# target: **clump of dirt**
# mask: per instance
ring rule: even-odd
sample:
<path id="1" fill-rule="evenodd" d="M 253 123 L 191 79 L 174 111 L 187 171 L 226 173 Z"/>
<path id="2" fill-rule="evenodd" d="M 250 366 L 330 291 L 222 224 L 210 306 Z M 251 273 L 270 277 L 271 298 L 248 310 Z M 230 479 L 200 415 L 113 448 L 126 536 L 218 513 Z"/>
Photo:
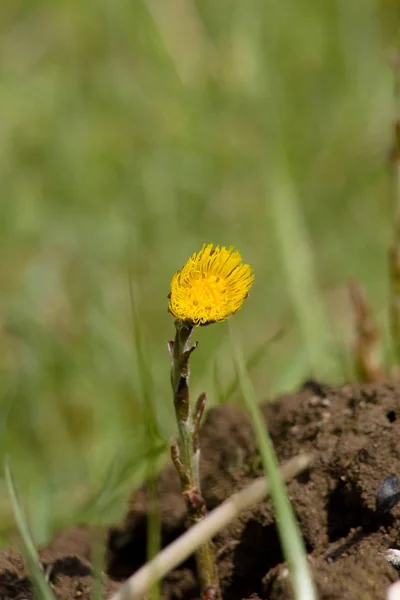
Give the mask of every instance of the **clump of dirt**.
<path id="1" fill-rule="evenodd" d="M 376 505 L 378 492 L 388 475 L 400 475 L 400 385 L 396 383 L 373 385 L 349 385 L 335 389 L 309 381 L 299 393 L 280 397 L 262 407 L 279 459 L 283 461 L 303 451 L 312 451 L 316 458 L 311 468 L 288 484 L 288 490 L 304 539 L 311 567 L 321 600 L 383 599 L 389 585 L 398 578 L 398 573 L 382 556 L 387 548 L 400 548 L 399 516 L 400 504 L 384 512 Z M 255 598 L 274 600 L 292 599 L 289 576 L 283 560 L 270 502 L 266 500 L 243 514 L 215 539 L 223 600 Z M 209 509 L 214 508 L 234 492 L 248 484 L 262 472 L 250 425 L 245 413 L 232 406 L 221 406 L 208 411 L 202 430 L 202 491 Z M 75 528 L 60 535 L 49 548 L 42 551 L 41 557 L 57 596 L 61 599 L 81 598 L 85 600 L 91 595 L 90 532 L 82 528 Z M 106 589 L 109 593 L 145 562 L 147 516 L 145 491 L 141 490 L 133 497 L 124 521 L 107 532 L 107 566 Z M 162 543 L 166 545 L 180 535 L 186 528 L 185 508 L 173 466 L 162 471 L 159 479 Z M 18 554 L 5 550 L 0 553 L 0 598 L 30 599 L 32 595 L 24 562 Z M 190 558 L 163 581 L 163 597 L 167 600 L 200 598 L 194 559 Z"/>

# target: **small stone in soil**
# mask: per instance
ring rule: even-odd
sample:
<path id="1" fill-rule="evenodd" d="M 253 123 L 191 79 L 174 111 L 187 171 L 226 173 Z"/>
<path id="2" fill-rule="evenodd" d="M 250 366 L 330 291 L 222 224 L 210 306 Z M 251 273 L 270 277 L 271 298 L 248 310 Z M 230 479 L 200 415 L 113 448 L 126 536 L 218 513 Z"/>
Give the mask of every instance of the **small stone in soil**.
<path id="1" fill-rule="evenodd" d="M 400 570 L 400 550 L 391 548 L 393 549 L 391 549 L 387 550 L 384 554 L 385 559 L 393 566 L 398 570 Z"/>
<path id="2" fill-rule="evenodd" d="M 376 502 L 376 506 L 378 511 L 384 512 L 388 512 L 399 502 L 400 498 L 399 482 L 396 476 L 390 474 L 383 482 L 380 486 L 377 493 Z"/>

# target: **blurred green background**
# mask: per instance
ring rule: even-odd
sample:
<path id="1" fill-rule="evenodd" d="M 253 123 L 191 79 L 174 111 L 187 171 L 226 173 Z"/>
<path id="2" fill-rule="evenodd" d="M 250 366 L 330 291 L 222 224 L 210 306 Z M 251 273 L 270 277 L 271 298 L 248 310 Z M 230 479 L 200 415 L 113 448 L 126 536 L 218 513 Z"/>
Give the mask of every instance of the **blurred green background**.
<path id="1" fill-rule="evenodd" d="M 399 5 L 398 1 L 243 0 L 95 0 L 63 2 L 38 1 L 0 3 L 0 170 L 1 174 L 0 227 L 2 258 L 0 265 L 0 457 L 9 454 L 37 543 L 44 543 L 55 528 L 81 519 L 111 521 L 121 515 L 127 491 L 137 484 L 174 431 L 166 341 L 173 336 L 173 319 L 166 313 L 170 276 L 205 242 L 236 246 L 256 272 L 253 293 L 231 323 L 248 356 L 263 347 L 252 377 L 260 398 L 295 387 L 310 375 L 338 383 L 350 375 L 345 362 L 352 336 L 352 320 L 346 288 L 349 277 L 363 282 L 379 321 L 384 323 L 387 298 L 386 254 L 391 232 L 387 158 L 396 108 L 389 57 L 398 44 Z M 200 345 L 192 360 L 192 393 L 207 390 L 210 404 L 218 402 L 232 382 L 233 372 L 226 323 L 197 330 Z M 0 478 L 0 541 L 5 542 L 13 525 L 4 484 Z M 140 361 L 132 312 L 137 311 L 146 354 L 146 369 Z M 268 340 L 280 329 L 283 334 L 268 345 Z"/>

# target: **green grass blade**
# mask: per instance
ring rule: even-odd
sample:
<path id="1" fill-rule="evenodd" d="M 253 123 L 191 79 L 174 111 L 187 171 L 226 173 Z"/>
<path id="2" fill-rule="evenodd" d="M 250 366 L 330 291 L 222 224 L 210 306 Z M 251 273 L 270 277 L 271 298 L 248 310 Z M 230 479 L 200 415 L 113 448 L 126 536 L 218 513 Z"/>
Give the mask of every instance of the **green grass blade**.
<path id="1" fill-rule="evenodd" d="M 284 556 L 290 570 L 294 594 L 297 600 L 316 600 L 316 594 L 307 561 L 306 552 L 301 534 L 283 482 L 279 474 L 277 458 L 260 410 L 255 392 L 246 370 L 244 360 L 240 349 L 232 335 L 234 358 L 235 364 L 244 400 L 249 413 L 260 452 L 265 473 L 270 483 L 270 494 L 276 517 L 276 522 Z"/>
<path id="2" fill-rule="evenodd" d="M 53 592 L 46 580 L 43 572 L 40 566 L 38 554 L 28 526 L 27 518 L 18 494 L 15 483 L 12 476 L 9 459 L 5 459 L 5 479 L 7 488 L 10 498 L 13 512 L 17 527 L 22 539 L 24 554 L 28 563 L 32 578 L 32 582 L 37 596 L 40 600 L 56 600 Z"/>
<path id="3" fill-rule="evenodd" d="M 163 459 L 168 449 L 167 443 L 161 440 L 151 448 L 151 453 L 147 454 L 147 448 L 138 449 L 135 445 L 119 448 L 105 471 L 103 480 L 96 491 L 85 503 L 82 507 L 78 519 L 91 525 L 104 525 L 109 526 L 118 519 L 122 518 L 122 514 L 118 515 L 119 511 L 124 511 L 126 498 L 142 485 L 148 471 L 149 461 L 156 465 L 157 470 L 163 463 Z"/>
<path id="4" fill-rule="evenodd" d="M 280 328 L 275 332 L 266 340 L 259 344 L 255 348 L 251 353 L 245 364 L 247 373 L 249 373 L 258 366 L 264 358 L 272 343 L 280 339 L 284 333 L 284 329 Z M 236 372 L 230 383 L 224 391 L 222 389 L 222 384 L 220 383 L 217 362 L 216 364 L 214 374 L 214 386 L 218 400 L 220 404 L 228 402 L 239 387 L 239 380 Z"/>
<path id="5" fill-rule="evenodd" d="M 104 586 L 103 573 L 105 564 L 104 538 L 102 529 L 96 528 L 93 533 L 92 552 L 92 600 L 103 600 L 104 596 Z"/>
<path id="6" fill-rule="evenodd" d="M 226 392 L 222 383 L 221 375 L 220 370 L 220 365 L 217 359 L 213 364 L 212 376 L 214 395 L 218 402 L 220 404 L 224 403 L 226 396 L 227 392 Z"/>
<path id="7" fill-rule="evenodd" d="M 312 376 L 318 376 L 322 369 L 336 372 L 341 370 L 341 365 L 336 363 L 326 352 L 326 348 L 331 342 L 332 334 L 330 322 L 326 315 L 323 299 L 318 285 L 314 253 L 299 198 L 287 167 L 277 165 L 275 179 L 270 182 L 271 186 L 268 196 L 268 206 L 276 234 L 276 240 L 280 253 L 288 291 L 304 344 Z"/>
<path id="8" fill-rule="evenodd" d="M 155 446 L 159 443 L 161 436 L 158 425 L 154 395 L 154 383 L 149 358 L 146 351 L 141 324 L 134 293 L 132 278 L 130 277 L 129 282 L 130 300 L 133 329 L 133 338 L 138 368 L 140 392 L 143 400 L 143 410 L 145 425 L 145 446 L 150 456 Z M 147 557 L 149 561 L 158 554 L 161 548 L 161 519 L 159 509 L 157 482 L 157 465 L 154 461 L 149 460 L 147 464 L 146 480 L 148 504 L 147 547 Z M 156 583 L 149 592 L 149 600 L 161 600 L 160 583 Z"/>

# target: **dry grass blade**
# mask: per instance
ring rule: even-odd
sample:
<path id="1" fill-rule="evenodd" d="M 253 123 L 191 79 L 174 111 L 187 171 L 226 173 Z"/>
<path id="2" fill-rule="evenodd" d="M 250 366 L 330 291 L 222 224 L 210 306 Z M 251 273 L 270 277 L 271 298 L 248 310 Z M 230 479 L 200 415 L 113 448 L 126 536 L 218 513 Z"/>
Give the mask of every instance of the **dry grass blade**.
<path id="1" fill-rule="evenodd" d="M 375 323 L 370 309 L 367 303 L 362 286 L 355 282 L 350 282 L 349 287 L 350 297 L 353 305 L 356 335 L 354 351 L 354 356 L 357 375 L 361 381 L 370 382 L 382 380 L 385 376 L 378 359 L 379 331 Z"/>
<path id="2" fill-rule="evenodd" d="M 392 340 L 396 364 L 400 365 L 400 242 L 395 241 L 389 251 L 389 265 L 390 287 L 390 323 Z"/>
<path id="3" fill-rule="evenodd" d="M 233 495 L 220 506 L 214 510 L 202 521 L 194 526 L 183 535 L 159 553 L 155 558 L 140 569 L 123 584 L 117 593 L 112 596 L 110 600 L 132 600 L 142 597 L 156 581 L 161 579 L 176 566 L 197 550 L 200 546 L 213 537 L 231 523 L 241 512 L 250 508 L 265 498 L 269 493 L 269 484 L 265 477 L 260 477 L 244 489 Z M 286 482 L 311 466 L 312 459 L 311 455 L 299 455 L 285 463 L 280 469 L 281 476 Z"/>
<path id="4" fill-rule="evenodd" d="M 390 296 L 390 321 L 392 340 L 395 354 L 396 362 L 400 364 L 400 121 L 399 114 L 397 114 L 393 124 L 393 137 L 389 157 L 389 166 L 391 185 L 391 217 L 393 224 L 393 241 L 389 253 Z M 393 62 L 393 67 L 395 88 L 394 93 L 396 105 L 399 105 L 400 91 L 400 74 L 399 57 L 395 56 Z"/>

